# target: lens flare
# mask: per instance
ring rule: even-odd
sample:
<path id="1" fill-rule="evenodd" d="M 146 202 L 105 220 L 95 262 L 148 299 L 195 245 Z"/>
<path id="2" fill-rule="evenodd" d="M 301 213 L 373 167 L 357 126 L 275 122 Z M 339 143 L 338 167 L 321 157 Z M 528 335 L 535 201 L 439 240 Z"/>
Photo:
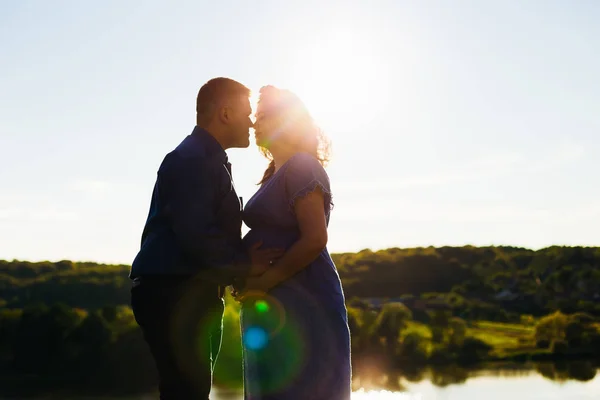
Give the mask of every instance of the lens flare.
<path id="1" fill-rule="evenodd" d="M 297 378 L 306 362 L 307 352 L 307 339 L 301 326 L 293 315 L 287 313 L 280 299 L 264 293 L 248 293 L 242 308 L 240 316 L 242 324 L 242 341 L 244 345 L 244 355 L 246 366 L 246 373 L 253 376 L 262 394 L 275 393 L 289 385 Z M 273 369 L 273 364 L 278 367 Z"/>
<path id="2" fill-rule="evenodd" d="M 265 313 L 269 311 L 270 307 L 267 301 L 263 300 L 257 300 L 255 304 L 255 308 L 258 313 Z"/>
<path id="3" fill-rule="evenodd" d="M 264 293 L 265 292 L 248 292 L 245 297 L 243 309 L 248 318 L 252 319 L 254 321 L 249 325 L 254 326 L 260 326 L 266 331 L 269 336 L 275 335 L 282 329 L 285 324 L 286 318 L 286 312 L 280 301 L 279 301 L 274 297 Z"/>
<path id="4" fill-rule="evenodd" d="M 267 332 L 263 328 L 255 326 L 251 326 L 246 329 L 243 338 L 245 346 L 252 350 L 259 350 L 264 348 L 267 346 L 269 339 Z"/>

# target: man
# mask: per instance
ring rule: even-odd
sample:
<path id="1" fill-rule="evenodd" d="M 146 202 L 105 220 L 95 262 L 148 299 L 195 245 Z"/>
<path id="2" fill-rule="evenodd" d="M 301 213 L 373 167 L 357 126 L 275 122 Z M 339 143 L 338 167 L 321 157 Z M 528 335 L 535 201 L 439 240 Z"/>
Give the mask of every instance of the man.
<path id="1" fill-rule="evenodd" d="M 158 171 L 148 217 L 143 231 L 141 248 L 132 264 L 130 277 L 133 281 L 131 292 L 132 309 L 156 363 L 159 375 L 159 390 L 161 400 L 197 399 L 208 400 L 212 382 L 212 371 L 220 349 L 222 321 L 224 305 L 223 298 L 224 287 L 252 275 L 263 273 L 270 262 L 281 254 L 280 250 L 251 248 L 248 255 L 243 249 L 241 240 L 242 204 L 234 189 L 229 162 L 225 150 L 229 148 L 245 148 L 249 146 L 249 130 L 252 126 L 249 88 L 229 78 L 215 78 L 204 84 L 199 91 L 197 98 L 197 119 L 195 128 L 174 150 L 166 155 Z"/>

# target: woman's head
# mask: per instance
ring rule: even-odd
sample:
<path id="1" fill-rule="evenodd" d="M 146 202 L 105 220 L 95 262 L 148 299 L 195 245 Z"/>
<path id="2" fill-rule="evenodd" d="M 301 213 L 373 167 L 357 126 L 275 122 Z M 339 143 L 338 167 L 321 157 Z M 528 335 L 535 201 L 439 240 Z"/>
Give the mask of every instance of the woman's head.
<path id="1" fill-rule="evenodd" d="M 272 86 L 261 87 L 256 114 L 256 121 L 254 125 L 256 142 L 262 153 L 272 161 L 261 182 L 262 183 L 272 175 L 274 167 L 272 151 L 298 152 L 302 151 L 314 155 L 324 166 L 327 162 L 330 150 L 329 142 L 321 130 L 312 118 L 303 102 L 292 92 Z"/>

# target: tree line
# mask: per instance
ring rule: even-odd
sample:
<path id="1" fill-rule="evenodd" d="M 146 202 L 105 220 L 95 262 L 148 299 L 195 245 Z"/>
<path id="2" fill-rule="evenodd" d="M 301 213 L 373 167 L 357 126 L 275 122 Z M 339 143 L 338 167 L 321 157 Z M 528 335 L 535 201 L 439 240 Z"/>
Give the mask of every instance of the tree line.
<path id="1" fill-rule="evenodd" d="M 445 369 L 449 364 L 466 366 L 499 358 L 493 345 L 471 334 L 473 325 L 479 320 L 521 323 L 525 318 L 536 322 L 532 343 L 523 354 L 514 354 L 514 360 L 530 360 L 532 354 L 544 362 L 583 356 L 574 372 L 560 367 L 543 367 L 541 373 L 547 376 L 573 376 L 579 379 L 589 379 L 595 375 L 595 367 L 587 358 L 599 356 L 593 349 L 600 349 L 597 318 L 600 314 L 600 249 L 587 247 L 552 247 L 536 251 L 511 247 L 464 247 L 371 250 L 333 255 L 346 293 L 356 376 L 362 376 L 376 365 L 409 378 L 418 379 L 426 368 L 435 367 L 440 384 L 458 379 L 447 371 L 460 371 L 455 368 Z M 129 265 L 106 265 L 89 262 L 28 262 L 13 260 L 0 263 L 0 395 L 23 394 L 24 389 L 44 393 L 62 388 L 92 390 L 96 393 L 110 391 L 139 393 L 153 389 L 156 376 L 153 363 L 129 307 Z M 222 386 L 233 387 L 241 385 L 241 349 L 238 318 L 239 306 L 228 297 L 224 323 L 224 341 L 214 381 Z"/>
<path id="2" fill-rule="evenodd" d="M 454 313 L 466 319 L 517 320 L 523 314 L 542 316 L 558 310 L 568 313 L 581 311 L 600 316 L 600 248 L 555 246 L 535 251 L 516 247 L 465 247 L 455 247 L 399 249 L 395 248 L 377 251 L 364 250 L 356 253 L 332 254 L 342 280 L 346 297 L 381 302 L 392 300 L 406 303 L 441 303 L 453 309 Z M 49 304 L 60 302 L 72 307 L 95 308 L 111 305 L 129 305 L 129 265 L 106 265 L 88 262 L 61 261 L 57 262 L 25 262 L 16 261 L 0 261 L 0 307 L 15 308 L 38 302 Z"/>

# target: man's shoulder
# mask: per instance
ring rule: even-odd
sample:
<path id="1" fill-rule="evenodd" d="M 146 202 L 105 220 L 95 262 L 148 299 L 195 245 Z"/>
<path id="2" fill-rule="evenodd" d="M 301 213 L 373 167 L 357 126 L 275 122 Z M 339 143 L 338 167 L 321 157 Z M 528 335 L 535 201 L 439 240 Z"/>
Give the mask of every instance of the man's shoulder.
<path id="1" fill-rule="evenodd" d="M 212 154 L 200 143 L 194 142 L 193 137 L 188 136 L 174 149 L 165 155 L 159 169 L 159 174 L 176 174 L 184 172 L 186 175 L 193 171 L 208 173 L 215 171 L 221 166 L 222 160 L 218 155 Z"/>
<path id="2" fill-rule="evenodd" d="M 207 158 L 208 153 L 205 145 L 200 141 L 191 135 L 187 135 L 180 143 L 180 144 L 167 155 L 172 154 L 172 156 L 176 156 L 185 159 L 202 159 Z"/>
<path id="3" fill-rule="evenodd" d="M 201 163 L 209 159 L 208 153 L 202 143 L 195 141 L 191 135 L 188 135 L 172 150 L 166 154 L 160 167 L 168 166 L 174 163 L 178 164 L 181 163 L 187 164 L 192 163 Z"/>

